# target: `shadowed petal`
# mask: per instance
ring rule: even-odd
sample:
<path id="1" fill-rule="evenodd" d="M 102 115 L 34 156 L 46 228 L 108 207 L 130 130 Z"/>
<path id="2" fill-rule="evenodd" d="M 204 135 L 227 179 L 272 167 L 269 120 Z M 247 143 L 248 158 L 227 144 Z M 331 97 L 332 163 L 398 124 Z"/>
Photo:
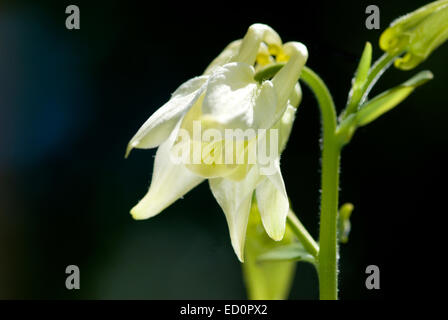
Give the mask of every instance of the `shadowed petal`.
<path id="1" fill-rule="evenodd" d="M 211 191 L 224 212 L 228 224 L 232 245 L 235 252 L 241 262 L 244 262 L 244 246 L 248 219 L 250 211 L 253 192 L 260 179 L 257 168 L 255 166 L 247 175 L 245 179 L 237 182 L 223 178 L 209 179 Z"/>
<path id="2" fill-rule="evenodd" d="M 262 183 L 256 188 L 256 197 L 264 228 L 269 236 L 274 240 L 278 241 L 283 238 L 285 230 L 286 219 L 289 208 L 289 203 L 279 165 L 277 160 L 275 166 L 276 170 L 274 174 L 266 176 Z"/>

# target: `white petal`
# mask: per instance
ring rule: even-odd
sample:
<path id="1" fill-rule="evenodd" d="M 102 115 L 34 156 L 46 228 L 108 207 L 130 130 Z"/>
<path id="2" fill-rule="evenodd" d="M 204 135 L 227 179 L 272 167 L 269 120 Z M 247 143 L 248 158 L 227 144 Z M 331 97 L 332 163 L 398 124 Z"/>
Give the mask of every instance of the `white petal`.
<path id="1" fill-rule="evenodd" d="M 277 113 L 283 114 L 286 104 L 298 81 L 302 70 L 308 58 L 308 52 L 306 46 L 298 42 L 288 42 L 283 47 L 284 53 L 289 56 L 289 59 L 285 66 L 276 74 L 272 80 L 278 97 L 278 108 Z"/>
<path id="2" fill-rule="evenodd" d="M 279 157 L 285 148 L 290 136 L 295 118 L 296 109 L 288 102 L 287 107 L 280 120 L 275 123 L 270 129 L 264 131 L 258 132 L 257 141 L 257 162 L 260 169 L 260 175 L 271 175 L 276 172 L 276 164 Z"/>
<path id="3" fill-rule="evenodd" d="M 279 152 L 282 153 L 285 147 L 291 133 L 293 124 L 295 119 L 295 114 L 297 109 L 290 104 L 288 104 L 287 108 L 279 122 L 274 126 L 274 128 L 278 128 L 279 132 Z"/>
<path id="4" fill-rule="evenodd" d="M 236 254 L 242 263 L 244 260 L 244 248 L 248 219 L 250 211 L 253 192 L 260 180 L 257 168 L 254 166 L 243 180 L 237 182 L 223 178 L 209 179 L 211 191 L 224 212 L 228 224 L 232 245 Z"/>
<path id="5" fill-rule="evenodd" d="M 301 87 L 299 82 L 297 82 L 294 88 L 294 90 L 290 93 L 289 100 L 289 104 L 293 107 L 297 109 L 302 99 L 302 92 Z"/>
<path id="6" fill-rule="evenodd" d="M 264 134 L 259 134 L 259 139 L 265 139 L 267 147 L 271 144 L 270 138 L 271 136 L 270 130 L 278 130 L 278 141 L 276 145 L 278 146 L 278 153 L 276 154 L 281 154 L 285 148 L 290 136 L 292 128 L 294 122 L 298 104 L 300 103 L 302 94 L 301 91 L 301 87 L 297 81 L 294 91 L 290 95 L 286 109 L 279 120 L 275 122 L 274 118 L 272 128 Z"/>
<path id="7" fill-rule="evenodd" d="M 213 60 L 204 72 L 204 75 L 208 75 L 212 74 L 215 69 L 219 66 L 224 66 L 222 65 L 226 64 L 231 61 L 232 58 L 238 53 L 242 40 L 240 39 L 241 40 L 236 40 L 232 42 L 222 51 L 220 55 Z"/>
<path id="8" fill-rule="evenodd" d="M 168 140 L 161 144 L 157 151 L 154 165 L 154 169 L 151 184 L 148 192 L 131 211 L 133 218 L 138 220 L 152 217 L 156 215 L 180 198 L 203 181 L 204 179 L 194 174 L 182 164 L 176 164 L 171 160 L 170 151 L 177 135 L 180 123 L 179 121 Z"/>
<path id="9" fill-rule="evenodd" d="M 275 111 L 276 105 L 276 93 L 272 83 L 270 81 L 266 81 L 261 85 L 254 81 L 254 71 L 253 67 L 243 63 L 229 63 L 216 70 L 209 80 L 202 107 L 203 118 L 216 123 L 211 126 L 213 126 L 229 129 L 266 128 L 271 121 Z"/>
<path id="10" fill-rule="evenodd" d="M 262 181 L 256 189 L 256 195 L 258 207 L 262 218 L 263 225 L 267 233 L 272 239 L 277 241 L 282 240 L 285 230 L 286 219 L 289 209 L 289 203 L 279 165 L 277 160 L 276 167 L 276 173 L 268 176 Z"/>
<path id="11" fill-rule="evenodd" d="M 246 63 L 250 65 L 254 64 L 254 63 L 262 41 L 270 46 L 281 47 L 282 44 L 281 39 L 277 33 L 270 27 L 264 24 L 257 23 L 250 26 L 247 32 L 242 41 L 238 54 L 231 60 L 233 61 Z"/>
<path id="12" fill-rule="evenodd" d="M 126 157 L 133 148 L 139 148 L 144 149 L 157 147 L 161 143 L 166 140 L 177 123 L 194 104 L 206 87 L 206 82 L 209 76 L 202 76 L 191 79 L 180 86 L 172 95 L 171 99 L 154 113 L 142 126 L 130 141 L 127 148 Z"/>

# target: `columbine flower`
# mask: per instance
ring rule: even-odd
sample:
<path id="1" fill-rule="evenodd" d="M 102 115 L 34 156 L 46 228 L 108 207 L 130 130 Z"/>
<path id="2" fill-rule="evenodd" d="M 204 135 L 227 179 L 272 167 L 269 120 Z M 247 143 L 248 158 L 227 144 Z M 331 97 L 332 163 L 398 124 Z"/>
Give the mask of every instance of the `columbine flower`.
<path id="1" fill-rule="evenodd" d="M 306 47 L 302 43 L 292 42 L 283 44 L 277 33 L 267 25 L 253 24 L 243 39 L 232 42 L 210 65 L 203 74 L 184 83 L 172 95 L 171 99 L 148 119 L 129 142 L 127 154 L 134 148 L 153 148 L 158 146 L 151 185 L 147 194 L 130 212 L 135 219 L 145 219 L 156 215 L 207 178 L 212 192 L 225 214 L 229 227 L 232 244 L 239 259 L 243 262 L 243 250 L 252 197 L 255 190 L 263 224 L 269 236 L 275 240 L 282 240 L 289 203 L 279 165 L 279 155 L 286 144 L 291 130 L 296 108 L 302 98 L 298 80 L 308 55 Z M 270 140 L 278 138 L 277 144 L 269 144 L 269 154 L 276 151 L 271 162 L 262 161 L 258 149 L 255 162 L 248 162 L 246 158 L 252 146 L 259 144 L 260 140 Z M 260 83 L 255 80 L 255 70 L 277 61 L 287 61 L 284 67 L 270 80 L 265 80 Z M 242 149 L 236 150 L 233 145 L 229 146 L 228 129 L 244 131 L 251 130 L 257 134 L 245 136 L 241 141 Z M 245 161 L 228 163 L 219 161 L 229 149 L 236 152 L 229 159 L 234 160 L 242 155 Z M 175 161 L 172 154 L 186 147 L 188 163 Z M 194 137 L 197 124 L 203 130 L 213 131 L 214 138 Z M 185 140 L 185 134 L 194 138 Z M 199 151 L 199 158 L 194 150 Z"/>
<path id="2" fill-rule="evenodd" d="M 395 66 L 400 69 L 407 70 L 414 68 L 423 61 L 439 46 L 448 39 L 448 0 L 440 0 L 429 4 L 394 21 L 383 33 L 380 38 L 380 48 L 390 54 L 398 54 L 402 52 L 407 52 L 404 56 L 395 60 Z"/>

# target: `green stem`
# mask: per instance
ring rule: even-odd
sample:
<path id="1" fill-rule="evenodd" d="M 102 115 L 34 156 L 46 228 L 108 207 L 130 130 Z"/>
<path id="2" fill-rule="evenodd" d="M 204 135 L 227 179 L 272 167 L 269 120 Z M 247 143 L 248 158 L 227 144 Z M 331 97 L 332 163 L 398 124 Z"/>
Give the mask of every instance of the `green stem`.
<path id="1" fill-rule="evenodd" d="M 312 255 L 317 258 L 319 250 L 319 246 L 318 245 L 297 217 L 290 211 L 287 217 L 287 222 L 298 239 L 305 249 Z"/>
<path id="2" fill-rule="evenodd" d="M 327 138 L 324 142 L 322 161 L 322 191 L 321 204 L 320 233 L 319 241 L 320 243 L 319 266 L 320 295 L 321 299 L 337 299 L 338 281 L 337 276 L 338 268 L 337 264 L 338 252 L 337 229 L 338 209 L 339 175 L 340 149 L 337 142 L 332 139 Z"/>
<path id="3" fill-rule="evenodd" d="M 306 66 L 302 72 L 301 78 L 312 90 L 316 96 L 320 109 L 322 117 L 323 133 L 322 176 L 320 228 L 318 262 L 318 272 L 319 280 L 320 298 L 326 300 L 336 300 L 338 296 L 338 271 L 337 260 L 338 256 L 337 233 L 338 205 L 339 179 L 339 166 L 341 146 L 336 137 L 336 128 L 337 124 L 336 111 L 331 95 L 321 78 Z"/>

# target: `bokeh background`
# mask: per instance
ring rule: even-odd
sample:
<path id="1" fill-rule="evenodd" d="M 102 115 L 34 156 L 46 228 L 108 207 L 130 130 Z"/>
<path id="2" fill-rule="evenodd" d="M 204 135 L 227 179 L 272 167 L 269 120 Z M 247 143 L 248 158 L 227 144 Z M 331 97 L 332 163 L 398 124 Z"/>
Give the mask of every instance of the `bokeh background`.
<path id="1" fill-rule="evenodd" d="M 151 176 L 155 150 L 135 150 L 127 161 L 124 154 L 127 142 L 146 119 L 160 106 L 181 83 L 201 73 L 212 59 L 231 41 L 242 37 L 250 24 L 257 22 L 269 24 L 287 41 L 302 41 L 308 46 L 310 54 L 308 65 L 320 74 L 327 83 L 340 110 L 344 106 L 352 77 L 365 42 L 370 40 L 374 46 L 374 56 L 379 58 L 378 37 L 394 18 L 423 5 L 425 1 L 288 1 L 268 3 L 212 2 L 207 6 L 195 2 L 156 4 L 151 2 L 109 1 L 2 1 L 0 5 L 0 299 L 245 299 L 245 292 L 239 263 L 231 247 L 224 216 L 205 183 L 153 219 L 142 221 L 133 221 L 128 211 L 146 192 Z M 440 220 L 446 212 L 444 202 L 447 135 L 448 44 L 435 52 L 420 68 L 433 70 L 435 79 L 418 90 L 401 105 L 374 123 L 359 130 L 342 156 L 341 203 L 349 201 L 355 204 L 349 243 L 341 246 L 340 294 L 342 299 L 381 299 L 427 295 L 427 286 L 437 282 L 442 271 L 435 252 L 446 242 Z M 319 212 L 319 147 L 320 129 L 318 108 L 310 91 L 304 88 L 304 96 L 289 144 L 282 158 L 282 171 L 294 210 L 317 239 Z M 318 297 L 317 278 L 311 265 L 299 264 L 290 299 L 314 299 Z M 375 94 L 410 78 L 417 70 L 406 72 L 390 69 L 375 88 Z M 65 267 L 70 264 L 79 265 L 81 272 L 81 290 L 68 291 L 65 287 Z M 365 267 L 371 264 L 379 265 L 381 272 L 381 290 L 368 291 L 365 287 Z M 67 30 L 65 9 L 68 4 L 79 5 L 81 13 L 81 30 Z M 365 8 L 370 4 L 378 4 L 381 14 L 381 30 L 367 30 Z"/>

